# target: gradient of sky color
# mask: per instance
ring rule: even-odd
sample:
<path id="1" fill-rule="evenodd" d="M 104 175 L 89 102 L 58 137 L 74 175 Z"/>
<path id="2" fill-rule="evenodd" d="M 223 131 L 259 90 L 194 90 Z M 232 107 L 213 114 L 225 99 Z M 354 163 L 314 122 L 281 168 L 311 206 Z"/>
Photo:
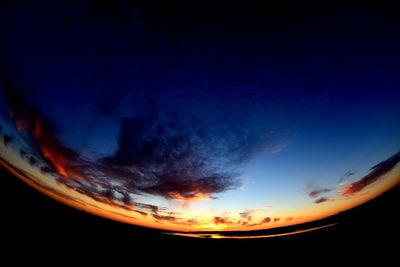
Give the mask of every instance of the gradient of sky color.
<path id="1" fill-rule="evenodd" d="M 400 126 L 399 37 L 396 33 L 395 15 L 389 6 L 348 6 L 344 8 L 299 5 L 291 8 L 283 6 L 253 7 L 238 2 L 200 6 L 193 4 L 180 5 L 130 4 L 126 1 L 112 7 L 94 2 L 86 4 L 56 2 L 44 4 L 9 1 L 2 13 L 2 54 L 0 95 L 1 155 L 4 165 L 11 164 L 11 168 L 22 169 L 48 191 L 58 191 L 91 205 L 101 207 L 100 215 L 126 221 L 126 217 L 137 213 L 117 206 L 118 197 L 91 198 L 87 191 L 75 192 L 79 186 L 66 181 L 76 174 L 81 181 L 87 178 L 78 170 L 72 170 L 64 176 L 57 167 L 56 157 L 46 154 L 44 147 L 51 148 L 66 161 L 65 166 L 80 164 L 94 177 L 100 172 L 108 173 L 108 186 L 113 189 L 131 178 L 120 174 L 117 168 L 150 174 L 158 171 L 155 164 L 166 164 L 186 173 L 188 177 L 170 178 L 168 171 L 161 171 L 154 186 L 141 185 L 154 182 L 149 179 L 127 187 L 134 195 L 131 202 L 166 208 L 155 212 L 148 207 L 144 208 L 148 215 L 127 222 L 153 227 L 182 230 L 203 229 L 260 229 L 292 224 L 330 215 L 368 200 L 398 183 L 400 178 L 397 160 L 400 147 Z M 369 179 L 366 187 L 347 195 L 340 190 L 368 176 L 380 161 L 388 171 Z M 39 172 L 37 163 L 30 165 L 20 153 L 33 154 L 52 170 Z M 186 165 L 174 165 L 174 155 L 188 148 Z M 53 141 L 47 142 L 34 132 L 38 124 L 49 132 L 42 136 Z M 153 151 L 133 152 L 134 145 L 146 147 Z M 184 189 L 179 184 L 180 180 L 196 180 Z M 173 216 L 185 218 L 185 224 L 174 222 Z M 145 159 L 152 164 L 143 169 L 139 162 Z M 263 218 L 271 218 L 271 222 L 259 223 Z M 323 190 L 311 198 L 310 192 Z M 64 189 L 67 183 L 73 192 Z M 159 144 L 151 138 L 164 140 Z M 202 177 L 213 174 L 216 178 Z"/>

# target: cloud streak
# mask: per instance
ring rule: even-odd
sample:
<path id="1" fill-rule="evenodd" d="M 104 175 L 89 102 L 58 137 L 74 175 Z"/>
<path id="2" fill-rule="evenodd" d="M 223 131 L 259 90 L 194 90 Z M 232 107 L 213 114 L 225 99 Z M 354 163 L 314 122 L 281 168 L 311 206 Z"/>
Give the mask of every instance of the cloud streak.
<path id="1" fill-rule="evenodd" d="M 334 189 L 326 188 L 317 188 L 313 190 L 308 193 L 309 197 L 312 198 L 316 198 L 320 196 L 321 194 L 326 193 L 327 193 L 333 190 Z"/>
<path id="2" fill-rule="evenodd" d="M 367 186 L 376 182 L 380 179 L 386 174 L 390 172 L 400 161 L 400 151 L 386 160 L 381 162 L 370 169 L 370 171 L 368 174 L 357 181 L 352 183 L 339 191 L 340 194 L 347 197 L 355 194 L 363 190 Z"/>
<path id="3" fill-rule="evenodd" d="M 334 199 L 325 197 L 321 197 L 317 199 L 314 201 L 314 203 L 319 204 L 327 202 L 330 202 L 335 201 Z"/>

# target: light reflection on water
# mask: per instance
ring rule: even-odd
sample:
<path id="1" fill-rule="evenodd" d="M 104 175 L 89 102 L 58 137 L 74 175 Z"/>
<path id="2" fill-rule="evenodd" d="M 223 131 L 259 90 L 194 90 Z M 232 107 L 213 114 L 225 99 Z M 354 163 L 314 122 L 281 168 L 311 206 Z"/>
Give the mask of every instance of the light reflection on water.
<path id="1" fill-rule="evenodd" d="M 269 238 L 286 236 L 304 233 L 313 231 L 325 228 L 328 228 L 336 225 L 339 223 L 334 223 L 326 225 L 302 230 L 297 230 L 285 233 L 274 234 L 258 235 L 249 235 L 237 236 L 231 235 L 233 236 L 222 234 L 224 233 L 214 234 L 216 233 L 211 234 L 207 233 L 177 233 L 179 232 L 173 233 L 164 233 L 167 234 L 177 236 L 187 237 L 200 238 L 222 239 L 250 239 Z"/>

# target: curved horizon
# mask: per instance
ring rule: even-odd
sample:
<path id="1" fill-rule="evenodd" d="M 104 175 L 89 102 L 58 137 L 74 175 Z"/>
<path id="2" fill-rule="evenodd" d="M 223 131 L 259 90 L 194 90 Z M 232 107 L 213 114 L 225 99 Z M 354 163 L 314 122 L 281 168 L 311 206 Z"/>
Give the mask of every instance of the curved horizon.
<path id="1" fill-rule="evenodd" d="M 2 166 L 35 189 L 67 205 L 110 219 L 145 227 L 178 232 L 209 231 L 247 231 L 276 228 L 310 222 L 348 210 L 375 198 L 400 182 L 400 90 L 398 49 L 400 45 L 392 9 L 384 5 L 348 6 L 344 9 L 326 8 L 299 3 L 297 7 L 271 3 L 265 8 L 237 2 L 208 4 L 155 4 L 126 1 L 106 6 L 93 0 L 86 4 L 63 1 L 43 5 L 30 1 L 8 1 L 1 12 L 0 89 L 0 162 Z"/>

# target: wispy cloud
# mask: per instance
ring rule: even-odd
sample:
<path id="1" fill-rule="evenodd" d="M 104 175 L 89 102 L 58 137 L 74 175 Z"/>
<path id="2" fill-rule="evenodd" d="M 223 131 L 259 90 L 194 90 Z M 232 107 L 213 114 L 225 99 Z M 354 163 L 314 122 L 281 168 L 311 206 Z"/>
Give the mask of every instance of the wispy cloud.
<path id="1" fill-rule="evenodd" d="M 344 175 L 344 177 L 346 177 L 347 178 L 355 175 L 355 172 L 351 171 L 347 171 Z"/>
<path id="2" fill-rule="evenodd" d="M 266 224 L 271 222 L 271 217 L 266 217 L 263 219 L 262 220 L 260 223 L 261 224 Z"/>
<path id="3" fill-rule="evenodd" d="M 228 218 L 226 218 L 217 216 L 213 218 L 213 220 L 214 224 L 219 225 L 219 224 L 230 225 L 234 225 L 238 223 Z"/>
<path id="4" fill-rule="evenodd" d="M 287 148 L 289 146 L 290 142 L 288 141 L 284 141 L 275 145 L 271 148 L 271 153 L 273 154 L 277 154 L 281 152 Z"/>
<path id="5" fill-rule="evenodd" d="M 322 197 L 321 197 L 317 199 L 313 202 L 317 204 L 318 204 L 326 202 L 331 202 L 336 200 L 332 198 Z"/>
<path id="6" fill-rule="evenodd" d="M 338 192 L 344 196 L 351 196 L 361 191 L 370 184 L 374 183 L 380 179 L 386 174 L 390 172 L 400 161 L 400 151 L 386 160 L 381 162 L 370 169 L 370 171 L 368 174 L 357 181 L 352 183 Z"/>
<path id="7" fill-rule="evenodd" d="M 355 172 L 351 171 L 347 171 L 344 175 L 339 181 L 338 185 L 340 186 L 344 186 L 345 185 L 349 182 L 349 178 L 355 175 Z"/>
<path id="8" fill-rule="evenodd" d="M 248 221 L 248 222 L 252 220 L 252 216 L 263 211 L 267 210 L 272 208 L 272 205 L 267 204 L 259 207 L 248 209 L 247 209 L 239 213 L 239 216 L 243 219 Z"/>
<path id="9" fill-rule="evenodd" d="M 310 198 L 316 198 L 320 196 L 322 194 L 327 193 L 332 191 L 334 189 L 328 188 L 315 188 L 308 193 L 308 194 Z"/>
<path id="10" fill-rule="evenodd" d="M 276 223 L 280 221 L 282 219 L 279 217 L 274 217 L 273 220 L 274 223 Z"/>
<path id="11" fill-rule="evenodd" d="M 254 212 L 249 210 L 245 210 L 247 211 L 244 211 L 240 213 L 239 214 L 241 218 L 247 220 L 247 221 L 251 221 L 252 219 L 252 215 Z"/>

